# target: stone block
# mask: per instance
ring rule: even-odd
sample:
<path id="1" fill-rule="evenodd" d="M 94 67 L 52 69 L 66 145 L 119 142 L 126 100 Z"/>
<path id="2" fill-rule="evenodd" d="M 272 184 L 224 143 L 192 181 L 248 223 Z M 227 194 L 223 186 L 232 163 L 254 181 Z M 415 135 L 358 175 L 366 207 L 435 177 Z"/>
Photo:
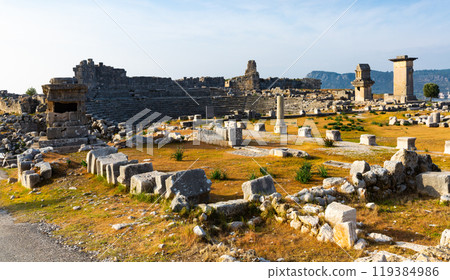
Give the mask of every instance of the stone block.
<path id="1" fill-rule="evenodd" d="M 350 175 L 353 177 L 356 173 L 360 173 L 362 174 L 370 170 L 370 164 L 365 161 L 354 161 L 351 166 L 350 169 Z"/>
<path id="2" fill-rule="evenodd" d="M 152 163 L 135 163 L 137 164 L 132 164 L 124 165 L 119 167 L 119 171 L 120 175 L 117 179 L 118 183 L 120 183 L 124 185 L 129 189 L 131 177 L 138 174 L 145 173 L 153 171 L 153 167 Z"/>
<path id="3" fill-rule="evenodd" d="M 446 172 L 428 172 L 422 173 L 416 176 L 417 190 L 419 193 L 433 197 L 439 198 L 441 195 L 445 195 L 450 193 L 450 171 Z"/>
<path id="4" fill-rule="evenodd" d="M 23 172 L 21 177 L 21 182 L 24 187 L 29 189 L 33 189 L 37 183 L 38 184 L 40 181 L 40 175 L 31 170 L 28 170 Z"/>
<path id="5" fill-rule="evenodd" d="M 376 136 L 374 135 L 364 134 L 360 136 L 360 144 L 365 145 L 374 146 L 378 145 L 376 143 Z"/>
<path id="6" fill-rule="evenodd" d="M 334 228 L 333 231 L 333 236 L 334 242 L 340 246 L 341 247 L 347 249 L 351 249 L 354 245 L 357 240 L 356 229 L 356 224 L 353 222 L 344 222 L 342 223 L 337 223 Z"/>
<path id="7" fill-rule="evenodd" d="M 18 180 L 21 181 L 21 176 L 23 173 L 24 172 L 31 169 L 32 162 L 31 161 L 23 160 L 23 158 L 18 157 L 17 160 L 18 176 Z"/>
<path id="8" fill-rule="evenodd" d="M 416 150 L 415 144 L 416 138 L 414 137 L 398 137 L 397 140 L 397 149 L 415 150 Z"/>
<path id="9" fill-rule="evenodd" d="M 208 204 L 209 207 L 216 210 L 216 212 L 227 217 L 240 216 L 242 215 L 247 211 L 248 207 L 249 201 L 242 199 L 237 199 L 235 200 L 231 200 Z"/>
<path id="10" fill-rule="evenodd" d="M 311 127 L 302 127 L 298 129 L 298 136 L 302 137 L 311 138 L 312 138 Z"/>
<path id="11" fill-rule="evenodd" d="M 167 174 L 162 172 L 157 171 L 153 171 L 151 172 L 143 173 L 132 176 L 130 182 L 130 193 L 134 194 L 147 193 L 151 193 L 153 192 L 156 185 L 155 175 L 163 174 Z"/>
<path id="12" fill-rule="evenodd" d="M 39 168 L 39 172 L 41 177 L 46 180 L 51 178 L 52 176 L 52 168 L 50 164 L 50 163 L 42 161 L 36 164 L 36 167 Z"/>
<path id="13" fill-rule="evenodd" d="M 340 203 L 334 202 L 330 204 L 329 204 L 325 211 L 325 220 L 333 226 L 339 223 L 351 222 L 356 223 L 356 209 L 346 205 Z"/>
<path id="14" fill-rule="evenodd" d="M 333 240 L 333 230 L 328 223 L 326 223 L 320 228 L 319 232 L 317 236 L 317 240 L 323 242 L 332 242 Z"/>
<path id="15" fill-rule="evenodd" d="M 106 177 L 106 167 L 110 164 L 114 163 L 127 162 L 128 160 L 128 156 L 122 153 L 114 153 L 112 154 L 98 157 L 96 161 L 96 171 L 97 175 L 104 177 Z"/>
<path id="16" fill-rule="evenodd" d="M 186 197 L 191 203 L 206 202 L 209 200 L 209 193 L 211 189 L 212 182 L 208 179 L 203 169 L 195 169 L 191 170 L 180 171 L 175 173 L 168 177 L 165 182 L 166 186 L 165 198 L 172 198 L 178 193 Z"/>
<path id="17" fill-rule="evenodd" d="M 266 131 L 265 124 L 263 123 L 255 123 L 254 126 L 254 131 L 259 131 L 264 132 Z"/>
<path id="18" fill-rule="evenodd" d="M 445 147 L 444 154 L 450 154 L 450 140 L 446 140 L 448 141 L 445 141 Z"/>
<path id="19" fill-rule="evenodd" d="M 440 246 L 449 247 L 450 247 L 450 229 L 446 229 L 442 232 L 440 242 Z"/>
<path id="20" fill-rule="evenodd" d="M 94 174 L 96 174 L 96 159 L 101 156 L 105 156 L 110 154 L 117 153 L 117 148 L 113 147 L 103 147 L 105 148 L 101 148 L 89 151 L 86 158 L 87 168 L 88 172 Z"/>
<path id="21" fill-rule="evenodd" d="M 346 181 L 346 179 L 341 177 L 331 177 L 329 178 L 325 178 L 323 181 L 323 187 L 327 189 L 333 187 L 339 187 L 345 183 Z"/>
<path id="22" fill-rule="evenodd" d="M 108 183 L 111 184 L 115 185 L 118 183 L 117 179 L 120 175 L 120 166 L 122 166 L 130 164 L 137 164 L 138 162 L 138 160 L 132 160 L 130 161 L 126 160 L 124 161 L 120 161 L 111 163 L 106 166 L 106 178 Z"/>
<path id="23" fill-rule="evenodd" d="M 154 193 L 157 194 L 164 195 L 166 191 L 166 182 L 167 178 L 168 178 L 176 173 L 177 172 L 168 172 L 166 173 L 160 172 L 154 174 L 155 182 L 156 185 L 154 189 Z"/>
<path id="24" fill-rule="evenodd" d="M 326 138 L 329 139 L 336 141 L 342 141 L 340 131 L 338 130 L 326 130 Z"/>
<path id="25" fill-rule="evenodd" d="M 244 194 L 244 198 L 245 200 L 249 200 L 251 196 L 255 194 L 260 195 L 269 195 L 276 192 L 276 189 L 274 185 L 273 178 L 269 175 L 267 175 L 250 181 L 244 182 L 242 185 L 242 189 Z"/>

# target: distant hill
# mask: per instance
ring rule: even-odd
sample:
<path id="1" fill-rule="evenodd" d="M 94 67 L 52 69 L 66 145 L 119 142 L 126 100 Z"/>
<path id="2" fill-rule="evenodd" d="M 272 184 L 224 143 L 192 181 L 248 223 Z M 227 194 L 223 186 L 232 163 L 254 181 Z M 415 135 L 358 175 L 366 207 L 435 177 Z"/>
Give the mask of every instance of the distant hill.
<path id="1" fill-rule="evenodd" d="M 424 84 L 432 82 L 438 84 L 442 92 L 447 93 L 450 89 L 450 69 L 446 69 L 442 70 L 418 70 L 414 71 L 414 91 L 417 96 L 422 96 L 422 91 Z M 322 88 L 326 89 L 349 88 L 353 88 L 351 83 L 355 78 L 355 73 L 347 73 L 341 74 L 333 72 L 319 71 L 313 71 L 306 76 L 309 78 L 321 79 L 322 83 Z M 384 72 L 373 70 L 371 72 L 371 76 L 375 83 L 372 88 L 373 92 L 378 94 L 383 93 L 393 93 L 393 72 Z"/>

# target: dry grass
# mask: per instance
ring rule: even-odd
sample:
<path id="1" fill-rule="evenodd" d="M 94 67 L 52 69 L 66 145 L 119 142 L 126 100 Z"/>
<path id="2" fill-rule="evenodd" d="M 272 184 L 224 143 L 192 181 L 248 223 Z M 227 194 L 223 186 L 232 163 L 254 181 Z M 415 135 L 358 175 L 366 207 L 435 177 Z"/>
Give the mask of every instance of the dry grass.
<path id="1" fill-rule="evenodd" d="M 54 154 L 46 154 L 47 161 L 57 162 L 55 176 L 41 187 L 38 194 L 29 192 L 17 183 L 9 185 L 4 181 L 0 183 L 0 205 L 14 215 L 19 221 L 36 222 L 43 220 L 62 227 L 55 233 L 67 238 L 68 243 L 78 245 L 89 251 L 103 252 L 111 247 L 101 258 L 116 258 L 122 261 L 201 261 L 202 257 L 198 253 L 206 244 L 197 240 L 191 231 L 195 224 L 191 218 L 183 219 L 175 215 L 167 220 L 148 214 L 154 210 L 163 215 L 168 208 L 167 202 L 163 201 L 154 205 L 139 200 L 106 183 L 104 179 L 100 179 L 85 172 L 80 163 L 86 156 L 86 152 L 62 156 Z M 223 170 L 227 173 L 229 179 L 213 182 L 211 194 L 212 201 L 242 198 L 241 184 L 253 173 L 260 175 L 258 162 L 276 176 L 277 188 L 282 194 L 299 192 L 303 188 L 322 184 L 322 179 L 315 168 L 328 160 L 350 162 L 360 159 L 367 159 L 366 155 L 331 155 L 325 151 L 319 151 L 316 143 L 305 143 L 301 146 L 289 145 L 289 147 L 305 150 L 313 157 L 307 160 L 313 164 L 313 176 L 311 182 L 304 184 L 294 180 L 295 172 L 305 160 L 297 158 L 278 158 L 269 156 L 252 159 L 228 153 L 234 149 L 202 144 L 198 146 L 183 144 L 186 158 L 178 162 L 169 157 L 179 145 L 168 145 L 161 149 L 154 149 L 153 156 L 133 149 L 121 149 L 131 159 L 143 160 L 150 157 L 155 169 L 161 171 L 184 170 L 190 168 L 203 168 L 208 175 L 216 168 Z M 440 233 L 446 228 L 450 228 L 448 207 L 439 205 L 436 200 L 427 200 L 414 197 L 378 201 L 378 211 L 371 211 L 358 204 L 352 205 L 358 209 L 358 221 L 364 222 L 366 231 L 385 233 L 400 241 L 412 241 L 426 245 L 438 245 Z M 349 251 L 350 256 L 336 245 L 320 243 L 308 235 L 304 235 L 285 224 L 280 225 L 270 220 L 263 226 L 238 232 L 234 244 L 245 249 L 255 249 L 258 255 L 271 260 L 282 258 L 288 261 L 348 261 L 359 256 L 361 252 Z M 449 135 L 435 133 L 440 130 L 421 127 L 380 127 L 369 124 L 374 120 L 380 121 L 392 114 L 374 116 L 368 113 L 364 116 L 366 132 L 342 132 L 343 140 L 355 140 L 361 133 L 373 133 L 387 138 L 386 143 L 394 145 L 390 138 L 403 131 L 416 133 L 422 131 L 424 139 L 418 138 L 418 147 L 429 142 L 430 150 L 443 146 L 442 141 Z M 125 230 L 116 231 L 111 228 L 112 224 L 133 222 L 130 215 L 150 225 L 139 227 L 134 227 L 116 241 Z M 381 164 L 391 156 L 394 151 L 380 151 L 370 158 L 370 164 Z M 449 156 L 432 154 L 433 160 L 444 169 L 449 170 Z M 373 244 L 371 250 L 376 248 L 398 253 L 411 254 L 406 250 L 386 245 L 381 246 Z M 231 237 L 225 230 L 212 236 L 218 241 L 229 242 Z M 329 176 L 348 176 L 348 170 L 329 168 Z M 322 133 L 326 130 L 321 128 L 328 121 L 317 117 L 318 126 Z M 7 170 L 10 176 L 16 176 L 16 170 Z M 74 211 L 73 206 L 81 206 L 82 210 Z M 163 249 L 157 248 L 160 243 L 166 244 Z M 175 225 L 169 229 L 168 224 L 174 221 Z M 272 143 L 268 148 L 280 146 Z M 9 199 L 11 195 L 16 196 L 14 200 Z M 68 190 L 75 186 L 77 190 Z M 144 209 L 149 211 L 142 215 Z"/>

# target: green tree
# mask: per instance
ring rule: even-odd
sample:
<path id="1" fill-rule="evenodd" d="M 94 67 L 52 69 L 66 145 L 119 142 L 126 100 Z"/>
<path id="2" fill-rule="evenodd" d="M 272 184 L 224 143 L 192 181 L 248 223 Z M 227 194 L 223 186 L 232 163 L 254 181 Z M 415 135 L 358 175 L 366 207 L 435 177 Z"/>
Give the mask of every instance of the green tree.
<path id="1" fill-rule="evenodd" d="M 430 98 L 430 103 L 432 100 L 432 98 L 436 98 L 439 96 L 440 90 L 438 85 L 434 83 L 428 83 L 424 85 L 423 90 L 424 96 Z"/>
<path id="2" fill-rule="evenodd" d="M 31 87 L 27 89 L 26 94 L 30 96 L 33 96 L 37 94 L 37 92 L 35 88 L 33 87 Z"/>

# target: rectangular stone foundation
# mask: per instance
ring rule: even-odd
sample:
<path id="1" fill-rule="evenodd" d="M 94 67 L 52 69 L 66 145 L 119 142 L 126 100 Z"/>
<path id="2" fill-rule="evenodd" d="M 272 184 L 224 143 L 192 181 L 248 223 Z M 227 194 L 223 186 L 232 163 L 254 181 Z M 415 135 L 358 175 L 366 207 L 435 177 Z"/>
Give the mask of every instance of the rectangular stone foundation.
<path id="1" fill-rule="evenodd" d="M 416 138 L 414 137 L 398 137 L 397 140 L 397 149 L 415 150 L 416 150 L 415 143 Z"/>

